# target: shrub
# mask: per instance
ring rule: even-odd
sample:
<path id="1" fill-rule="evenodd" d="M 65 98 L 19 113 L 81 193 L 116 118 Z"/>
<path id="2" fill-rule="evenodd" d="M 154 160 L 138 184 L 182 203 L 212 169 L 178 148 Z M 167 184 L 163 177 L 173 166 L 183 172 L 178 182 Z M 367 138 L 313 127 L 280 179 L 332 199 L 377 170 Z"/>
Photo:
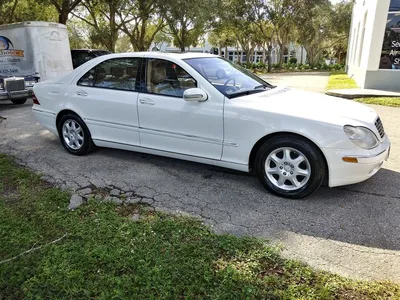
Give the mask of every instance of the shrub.
<path id="1" fill-rule="evenodd" d="M 274 64 L 272 64 L 272 67 L 275 69 L 279 69 L 280 68 L 278 63 Z"/>
<path id="2" fill-rule="evenodd" d="M 321 69 L 324 70 L 329 70 L 330 68 L 330 64 L 329 66 L 325 63 L 324 62 L 321 66 Z"/>
<path id="3" fill-rule="evenodd" d="M 297 60 L 298 61 L 296 57 L 292 57 L 289 59 L 289 63 L 291 64 L 295 64 L 293 65 L 297 64 Z"/>

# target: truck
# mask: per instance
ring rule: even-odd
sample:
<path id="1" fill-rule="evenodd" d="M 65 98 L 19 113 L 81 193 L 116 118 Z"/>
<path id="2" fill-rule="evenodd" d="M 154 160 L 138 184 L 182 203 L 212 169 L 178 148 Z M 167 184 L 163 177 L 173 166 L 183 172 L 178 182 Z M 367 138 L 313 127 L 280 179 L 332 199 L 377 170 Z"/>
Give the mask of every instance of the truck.
<path id="1" fill-rule="evenodd" d="M 14 104 L 24 104 L 31 95 L 33 87 L 37 82 L 51 80 L 67 75 L 73 70 L 68 33 L 65 25 L 51 22 L 31 21 L 2 25 L 0 27 L 0 101 L 10 100 Z"/>

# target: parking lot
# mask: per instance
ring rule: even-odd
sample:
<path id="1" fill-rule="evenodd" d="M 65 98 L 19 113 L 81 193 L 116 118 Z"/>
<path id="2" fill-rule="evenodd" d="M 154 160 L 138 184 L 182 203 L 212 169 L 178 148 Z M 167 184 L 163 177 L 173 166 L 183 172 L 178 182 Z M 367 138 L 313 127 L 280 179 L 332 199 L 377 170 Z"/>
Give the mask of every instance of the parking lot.
<path id="1" fill-rule="evenodd" d="M 135 195 L 155 207 L 169 211 L 180 211 L 201 217 L 219 232 L 265 237 L 283 245 L 284 254 L 289 257 L 299 258 L 315 267 L 360 279 L 390 279 L 400 283 L 400 134 L 398 127 L 400 116 L 400 108 L 379 107 L 373 106 L 381 116 L 387 133 L 392 141 L 391 158 L 376 176 L 364 183 L 332 189 L 324 187 L 311 197 L 301 200 L 293 201 L 276 197 L 265 191 L 256 178 L 250 175 L 205 165 L 137 153 L 110 149 L 99 149 L 88 156 L 78 157 L 68 154 L 62 147 L 58 139 L 38 125 L 31 113 L 31 100 L 24 105 L 16 106 L 0 101 L 0 152 L 12 155 L 23 165 L 42 173 L 47 180 L 65 188 L 76 190 L 90 186 L 115 188 Z M 302 86 L 301 81 L 291 85 L 292 79 L 283 76 L 270 80 L 289 85 Z M 315 80 L 325 81 L 325 75 L 317 76 Z"/>

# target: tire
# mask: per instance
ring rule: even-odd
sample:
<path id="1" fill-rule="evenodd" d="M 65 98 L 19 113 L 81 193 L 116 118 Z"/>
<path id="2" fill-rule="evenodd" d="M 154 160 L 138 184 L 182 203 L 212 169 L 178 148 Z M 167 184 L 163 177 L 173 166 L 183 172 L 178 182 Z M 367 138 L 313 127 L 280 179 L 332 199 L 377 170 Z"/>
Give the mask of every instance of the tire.
<path id="1" fill-rule="evenodd" d="M 267 190 L 279 196 L 291 199 L 299 199 L 310 195 L 318 189 L 324 181 L 325 176 L 327 169 L 323 155 L 317 147 L 306 139 L 293 135 L 287 135 L 285 136 L 279 136 L 269 139 L 261 146 L 256 156 L 255 163 L 256 174 L 261 182 Z"/>
<path id="2" fill-rule="evenodd" d="M 21 105 L 25 103 L 26 103 L 27 99 L 28 98 L 25 98 L 21 99 L 14 99 L 10 101 L 15 105 Z"/>
<path id="3" fill-rule="evenodd" d="M 63 116 L 62 116 L 58 123 L 58 129 L 59 135 L 61 142 L 66 150 L 72 154 L 80 156 L 80 155 L 84 155 L 92 151 L 95 147 L 91 137 L 89 130 L 86 125 L 80 117 L 71 113 L 69 113 Z"/>
<path id="4" fill-rule="evenodd" d="M 226 78 L 226 74 L 224 70 L 218 70 L 216 73 L 216 75 L 217 79 L 221 79 Z"/>

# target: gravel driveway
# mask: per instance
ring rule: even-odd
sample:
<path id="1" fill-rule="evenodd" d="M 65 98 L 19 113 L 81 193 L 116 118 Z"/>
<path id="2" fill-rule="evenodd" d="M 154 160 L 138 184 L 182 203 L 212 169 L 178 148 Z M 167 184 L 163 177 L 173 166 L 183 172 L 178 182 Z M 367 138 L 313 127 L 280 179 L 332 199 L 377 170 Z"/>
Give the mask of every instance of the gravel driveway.
<path id="1" fill-rule="evenodd" d="M 70 156 L 62 147 L 57 138 L 39 126 L 32 116 L 30 103 L 20 106 L 0 103 L 0 120 L 0 152 L 14 155 L 20 163 L 42 173 L 46 179 L 63 187 L 76 190 L 90 186 L 115 188 L 127 192 L 160 209 L 185 212 L 202 217 L 219 232 L 266 237 L 284 246 L 284 255 L 300 259 L 315 267 L 359 279 L 389 279 L 400 283 L 400 133 L 397 128 L 400 118 L 400 108 L 374 107 L 380 114 L 392 143 L 391 158 L 377 175 L 368 181 L 360 184 L 334 189 L 324 187 L 311 197 L 296 201 L 278 198 L 266 192 L 256 178 L 247 174 L 194 163 L 131 152 L 108 149 L 99 149 L 92 154 L 82 157 Z"/>

